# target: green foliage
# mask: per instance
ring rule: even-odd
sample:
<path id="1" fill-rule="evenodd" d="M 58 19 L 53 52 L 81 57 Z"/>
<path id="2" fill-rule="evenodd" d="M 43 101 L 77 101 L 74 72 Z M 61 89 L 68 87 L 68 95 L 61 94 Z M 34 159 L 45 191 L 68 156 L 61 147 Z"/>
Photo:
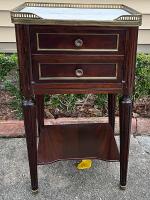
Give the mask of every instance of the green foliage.
<path id="1" fill-rule="evenodd" d="M 52 108 L 55 109 L 55 108 L 59 109 L 63 111 L 69 112 L 73 112 L 75 108 L 77 102 L 83 100 L 86 95 L 78 94 L 55 94 L 57 95 L 52 95 L 46 96 L 45 101 L 47 106 L 48 105 L 52 110 Z"/>
<path id="2" fill-rule="evenodd" d="M 4 81 L 5 80 L 7 75 L 11 70 L 16 68 L 17 66 L 17 58 L 16 54 L 11 55 L 11 56 L 3 54 L 0 54 L 0 81 Z"/>
<path id="3" fill-rule="evenodd" d="M 18 75 L 17 58 L 16 54 L 11 55 L 11 56 L 3 54 L 0 54 L 0 82 L 3 82 L 4 85 L 6 90 L 10 92 L 11 96 L 13 97 L 11 102 L 10 105 L 13 110 L 16 114 L 17 118 L 22 118 L 22 112 L 21 99 L 22 99 L 19 88 L 18 87 Z M 134 98 L 136 99 L 140 98 L 144 96 L 150 96 L 150 54 L 138 54 L 137 56 L 137 60 L 135 83 L 135 87 Z M 58 94 L 56 95 L 46 95 L 45 98 L 45 103 L 49 108 L 53 109 L 57 108 L 64 112 L 74 112 L 77 103 L 79 102 L 83 102 L 87 99 L 87 95 L 79 94 Z M 107 95 L 95 95 L 93 99 L 94 99 L 94 103 L 97 107 L 98 108 L 106 108 L 107 106 Z M 15 76 L 15 82 L 6 80 L 13 70 L 14 70 L 13 75 L 13 79 Z"/>
<path id="4" fill-rule="evenodd" d="M 150 94 L 150 54 L 138 54 L 137 59 L 136 73 L 135 82 L 135 90 L 134 95 L 135 99 L 139 98 L 143 96 L 149 96 Z"/>
<path id="5" fill-rule="evenodd" d="M 9 81 L 5 81 L 4 86 L 5 84 L 5 88 L 11 95 L 13 97 L 10 103 L 10 106 L 15 113 L 17 118 L 20 119 L 24 118 L 23 117 L 22 110 L 22 105 L 21 107 L 22 103 L 22 99 L 20 91 L 18 87 L 17 87 Z"/>
<path id="6" fill-rule="evenodd" d="M 5 90 L 6 90 L 11 94 L 12 98 L 11 103 L 10 101 L 10 106 L 15 113 L 17 118 L 20 119 L 22 119 L 22 111 L 21 100 L 21 96 L 20 91 L 18 87 L 19 83 L 18 85 L 19 80 L 17 62 L 17 56 L 16 54 L 8 55 L 4 54 L 0 54 L 0 82 L 4 84 Z M 8 76 L 10 75 L 13 70 L 13 80 L 14 81 L 8 80 Z M 10 80 L 12 77 L 9 77 Z"/>
<path id="7" fill-rule="evenodd" d="M 108 99 L 106 94 L 97 94 L 95 100 L 95 106 L 96 104 L 98 108 L 102 108 L 107 107 L 107 99 Z"/>

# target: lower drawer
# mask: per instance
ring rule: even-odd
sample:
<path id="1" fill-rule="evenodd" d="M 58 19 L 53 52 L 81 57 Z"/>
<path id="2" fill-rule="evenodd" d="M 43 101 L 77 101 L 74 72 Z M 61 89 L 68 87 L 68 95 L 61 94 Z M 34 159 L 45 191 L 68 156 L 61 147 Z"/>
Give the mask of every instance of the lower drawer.
<path id="1" fill-rule="evenodd" d="M 32 83 L 33 89 L 36 94 L 40 93 L 40 94 L 52 92 L 58 92 L 59 93 L 64 92 L 68 93 L 73 92 L 77 93 L 94 92 L 100 91 L 105 92 L 112 92 L 116 91 L 117 92 L 122 90 L 122 82 L 123 78 L 122 74 L 123 70 L 123 57 L 119 57 L 111 56 L 113 57 L 105 56 L 75 56 L 69 55 L 65 56 L 65 55 L 61 56 L 49 55 L 42 56 L 33 55 L 32 72 L 32 76 L 33 80 Z"/>
<path id="2" fill-rule="evenodd" d="M 43 82 L 64 81 L 79 81 L 77 82 L 84 81 L 121 81 L 122 75 L 122 65 L 119 63 L 115 62 L 109 63 L 111 62 L 100 63 L 102 62 L 96 63 L 49 63 L 37 62 L 33 67 L 33 76 L 34 82 Z"/>
<path id="3" fill-rule="evenodd" d="M 116 80 L 118 79 L 119 67 L 117 63 L 89 63 L 65 63 L 59 64 L 61 63 L 55 64 L 57 63 L 39 63 L 38 66 L 38 81 L 42 81 L 47 80 L 47 81 L 56 80 L 79 80 L 77 81 L 84 80 Z"/>

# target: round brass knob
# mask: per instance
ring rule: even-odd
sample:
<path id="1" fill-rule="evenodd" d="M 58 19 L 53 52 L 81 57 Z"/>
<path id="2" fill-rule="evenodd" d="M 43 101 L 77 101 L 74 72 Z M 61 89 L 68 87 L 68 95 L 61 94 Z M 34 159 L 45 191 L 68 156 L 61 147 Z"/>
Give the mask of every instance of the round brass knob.
<path id="1" fill-rule="evenodd" d="M 79 48 L 83 46 L 83 40 L 81 39 L 76 39 L 75 42 L 75 46 Z"/>
<path id="2" fill-rule="evenodd" d="M 76 69 L 75 73 L 77 77 L 82 77 L 83 75 L 83 70 L 81 69 Z"/>

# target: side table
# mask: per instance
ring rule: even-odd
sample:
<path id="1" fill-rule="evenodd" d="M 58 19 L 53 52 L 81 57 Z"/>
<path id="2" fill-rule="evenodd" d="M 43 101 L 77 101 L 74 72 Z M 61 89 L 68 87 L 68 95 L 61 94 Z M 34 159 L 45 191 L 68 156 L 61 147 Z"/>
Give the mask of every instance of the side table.
<path id="1" fill-rule="evenodd" d="M 129 147 L 132 105 L 131 95 L 133 90 L 136 52 L 137 45 L 138 27 L 141 23 L 141 14 L 134 10 L 126 6 L 117 4 L 78 4 L 56 3 L 43 3 L 27 2 L 11 11 L 11 15 L 12 21 L 15 25 L 17 45 L 19 60 L 20 82 L 21 91 L 23 96 L 23 102 L 24 120 L 28 153 L 32 190 L 36 192 L 38 188 L 37 167 L 38 164 L 47 164 L 55 161 L 69 159 L 100 159 L 108 161 L 120 161 L 120 188 L 125 189 L 126 185 Z M 108 123 L 73 124 L 57 125 L 52 125 L 48 126 L 44 125 L 44 94 L 69 94 L 71 93 L 78 94 L 76 93 L 108 94 L 108 109 L 109 119 Z M 117 94 L 121 95 L 119 104 L 120 116 L 120 153 L 119 153 L 114 136 L 115 110 L 115 98 Z"/>

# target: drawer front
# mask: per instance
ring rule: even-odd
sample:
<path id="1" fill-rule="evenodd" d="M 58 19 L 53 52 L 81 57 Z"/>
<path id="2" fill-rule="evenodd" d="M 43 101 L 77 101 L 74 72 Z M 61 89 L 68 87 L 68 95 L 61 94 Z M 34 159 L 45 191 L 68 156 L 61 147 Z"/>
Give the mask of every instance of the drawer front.
<path id="1" fill-rule="evenodd" d="M 39 63 L 39 80 L 84 80 L 117 80 L 118 65 L 114 63 L 102 63 L 92 64 L 86 63 L 82 64 L 78 63 L 72 63 L 54 64 L 56 63 L 47 64 Z"/>
<path id="2" fill-rule="evenodd" d="M 122 65 L 119 63 L 91 63 L 45 63 L 39 62 L 33 65 L 33 76 L 34 82 L 39 83 L 45 83 L 43 82 L 51 83 L 58 82 L 62 83 L 69 82 L 75 83 L 90 82 L 121 82 L 121 77 Z"/>
<path id="3" fill-rule="evenodd" d="M 60 28 L 59 26 L 59 33 L 57 27 L 45 27 L 44 25 L 42 29 L 39 25 L 39 27 L 30 29 L 31 37 L 31 48 L 33 53 L 37 53 L 60 52 L 60 53 L 65 52 L 89 52 L 110 53 L 108 52 L 115 54 L 124 54 L 124 39 L 125 31 L 123 30 L 104 30 L 100 28 L 96 28 L 91 30 L 84 27 L 74 27 L 68 28 L 70 27 Z"/>
<path id="4" fill-rule="evenodd" d="M 57 51 L 55 50 L 62 51 L 88 51 L 118 51 L 119 39 L 119 34 L 83 34 L 63 33 L 38 33 L 36 34 L 37 44 L 37 50 L 40 51 Z"/>

